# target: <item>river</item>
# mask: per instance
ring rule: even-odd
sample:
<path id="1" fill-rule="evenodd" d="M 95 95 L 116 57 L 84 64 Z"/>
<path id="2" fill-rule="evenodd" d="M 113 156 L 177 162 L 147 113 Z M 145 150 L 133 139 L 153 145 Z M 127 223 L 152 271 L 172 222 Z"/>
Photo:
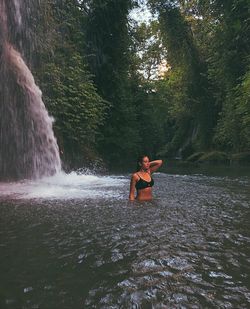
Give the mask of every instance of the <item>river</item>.
<path id="1" fill-rule="evenodd" d="M 235 177 L 195 175 L 173 175 L 162 173 L 155 173 L 154 200 L 150 202 L 128 202 L 129 174 L 100 176 L 99 175 L 62 174 L 38 181 L 26 181 L 8 184 L 0 183 L 0 308 L 78 309 L 85 308 L 250 308 L 250 231 L 249 227 L 250 211 L 250 176 Z"/>

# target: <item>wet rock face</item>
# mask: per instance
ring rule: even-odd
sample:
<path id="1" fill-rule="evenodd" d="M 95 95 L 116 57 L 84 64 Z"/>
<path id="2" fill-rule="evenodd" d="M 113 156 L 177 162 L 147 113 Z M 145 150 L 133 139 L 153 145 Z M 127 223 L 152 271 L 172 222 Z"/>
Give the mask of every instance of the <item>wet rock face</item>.
<path id="1" fill-rule="evenodd" d="M 1 36 L 0 43 L 0 61 L 1 65 L 0 70 L 0 179 L 8 180 L 12 179 L 37 178 L 52 175 L 61 170 L 61 165 L 57 143 L 54 135 L 52 126 L 53 120 L 49 115 L 42 100 L 42 94 L 35 82 L 32 74 L 23 58 L 25 52 L 29 30 L 27 24 L 23 23 L 23 16 L 27 15 L 30 9 L 30 0 L 24 3 L 20 0 L 0 0 L 0 32 Z"/>

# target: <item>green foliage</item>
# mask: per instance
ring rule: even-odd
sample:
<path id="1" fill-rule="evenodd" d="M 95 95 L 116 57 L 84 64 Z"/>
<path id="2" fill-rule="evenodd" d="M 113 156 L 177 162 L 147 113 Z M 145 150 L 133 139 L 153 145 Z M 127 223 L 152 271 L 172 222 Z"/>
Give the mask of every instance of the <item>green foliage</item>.
<path id="1" fill-rule="evenodd" d="M 188 86 L 185 82 L 187 79 L 185 72 L 180 68 L 176 68 L 176 69 L 171 71 L 166 77 L 165 81 L 168 89 L 168 94 L 171 101 L 170 110 L 170 114 L 172 118 L 178 120 L 189 115 L 190 111 L 188 105 Z"/>
<path id="2" fill-rule="evenodd" d="M 98 143 L 100 152 L 112 165 L 121 164 L 122 160 L 130 160 L 134 159 L 139 150 L 140 137 L 136 120 L 136 106 L 134 102 L 133 93 L 134 81 L 129 79 L 129 69 L 131 56 L 129 50 L 130 39 L 128 35 L 128 21 L 127 19 L 128 11 L 131 6 L 131 0 L 106 0 L 104 1 L 93 1 L 90 5 L 87 22 L 87 51 L 89 55 L 88 60 L 99 94 L 111 104 L 107 120 L 103 129 L 103 134 Z"/>
<path id="3" fill-rule="evenodd" d="M 131 28 L 130 34 L 132 37 L 132 49 L 134 53 L 134 58 L 137 65 L 137 73 L 139 73 L 142 81 L 145 79 L 148 81 L 153 80 L 157 80 L 162 77 L 159 74 L 159 66 L 164 66 L 164 62 L 163 62 L 166 58 L 167 51 L 164 47 L 162 43 L 162 39 L 160 31 L 159 22 L 157 21 L 151 21 L 148 25 L 144 22 Z"/>
<path id="4" fill-rule="evenodd" d="M 250 22 L 249 17 L 250 3 L 246 0 L 237 1 L 233 0 L 228 1 L 218 0 L 210 2 L 194 0 L 190 1 L 150 0 L 151 7 L 158 12 L 165 45 L 167 49 L 167 59 L 172 68 L 166 76 L 171 104 L 170 112 L 176 124 L 176 132 L 171 142 L 164 149 L 182 149 L 188 141 L 187 135 L 196 150 L 205 150 L 213 147 L 233 151 L 239 151 L 249 149 L 249 70 L 250 38 L 249 40 Z M 189 122 L 188 127 L 193 126 L 193 130 L 184 131 L 187 120 Z"/>
<path id="5" fill-rule="evenodd" d="M 101 132 L 101 127 L 104 123 L 104 119 L 107 112 L 108 103 L 99 96 L 87 67 L 85 56 L 82 52 L 82 47 L 84 44 L 84 35 L 83 28 L 85 15 L 79 9 L 77 1 L 61 0 L 51 4 L 48 1 L 46 8 L 47 15 L 44 16 L 44 22 L 48 22 L 48 27 L 51 27 L 54 31 L 49 30 L 50 35 L 47 37 L 40 33 L 44 40 L 44 46 L 48 41 L 52 44 L 49 49 L 41 50 L 39 54 L 40 63 L 36 68 L 36 73 L 40 82 L 39 83 L 43 91 L 44 99 L 50 113 L 55 117 L 55 130 L 59 144 L 59 146 L 67 160 L 74 160 L 74 156 L 82 156 L 82 161 L 84 155 L 96 147 L 96 138 Z"/>
<path id="6" fill-rule="evenodd" d="M 69 59 L 65 59 L 64 56 L 57 58 L 58 63 L 48 64 L 44 67 L 45 71 L 44 79 L 52 81 L 51 83 L 46 85 L 45 100 L 49 107 L 53 115 L 56 115 L 56 120 L 55 127 L 59 135 L 63 137 L 63 143 L 74 147 L 79 150 L 84 147 L 93 145 L 95 142 L 95 137 L 98 132 L 99 127 L 103 124 L 104 118 L 104 112 L 106 109 L 107 105 L 96 92 L 96 90 L 87 73 L 81 58 L 79 54 L 75 53 Z"/>
<path id="7" fill-rule="evenodd" d="M 176 122 L 176 133 L 173 137 L 171 148 L 176 151 L 183 148 L 189 142 L 195 144 L 198 149 L 205 149 L 210 147 L 212 132 L 214 126 L 213 107 L 213 103 L 212 96 L 209 89 L 209 82 L 207 78 L 207 68 L 205 62 L 200 55 L 193 34 L 190 23 L 181 9 L 181 7 L 170 1 L 166 2 L 164 6 L 162 1 L 158 7 L 162 32 L 163 41 L 167 49 L 167 60 L 171 66 L 171 70 L 166 75 L 166 79 L 169 86 L 170 95 L 172 102 L 171 113 Z M 197 134 L 193 134 L 194 130 Z"/>
<path id="8" fill-rule="evenodd" d="M 250 148 L 250 75 L 248 70 L 244 76 L 241 82 L 227 94 L 229 95 L 226 98 L 218 125 L 215 137 L 215 142 L 233 151 L 242 151 Z"/>
<path id="9" fill-rule="evenodd" d="M 146 153 L 151 156 L 154 157 L 162 146 L 166 143 L 170 135 L 170 131 L 169 100 L 167 85 L 159 73 L 159 66 L 163 69 L 166 65 L 165 61 L 166 51 L 162 44 L 162 40 L 159 27 L 159 23 L 155 20 L 150 23 L 144 23 L 132 25 L 130 29 L 131 41 L 131 64 L 129 69 L 130 79 L 134 86 L 133 97 L 133 102 L 136 107 L 136 121 L 140 138 L 139 147 L 140 153 Z"/>
<path id="10" fill-rule="evenodd" d="M 32 32 L 38 35 L 32 50 L 36 55 L 33 66 L 43 92 L 46 105 L 55 119 L 55 128 L 60 146 L 70 156 L 99 152 L 108 162 L 118 166 L 133 161 L 139 153 L 145 152 L 152 156 L 157 154 L 174 157 L 188 156 L 193 152 L 203 153 L 215 149 L 230 152 L 248 151 L 250 147 L 250 72 L 249 68 L 250 38 L 249 0 L 186 1 L 178 0 L 148 0 L 151 9 L 158 14 L 158 19 L 147 23 L 134 23 L 128 18 L 129 10 L 140 2 L 129 0 L 90 0 L 86 1 L 68 0 L 45 0 L 40 5 L 40 15 L 36 17 L 37 23 L 33 23 Z M 209 153 L 207 160 L 217 157 L 224 158 L 220 153 Z M 159 68 L 165 69 L 159 75 Z"/>
<path id="11" fill-rule="evenodd" d="M 213 40 L 209 47 L 209 55 L 208 59 L 209 67 L 209 78 L 213 81 L 215 92 L 216 104 L 220 112 L 214 139 L 215 144 L 230 151 L 241 151 L 249 149 L 249 116 L 250 110 L 249 103 L 249 91 L 247 86 L 249 79 L 249 65 L 250 43 L 249 35 L 250 27 L 249 13 L 250 7 L 249 1 L 232 1 L 227 2 L 223 1 L 215 1 L 213 5 L 215 18 L 219 19 L 219 23 L 214 27 L 212 35 Z"/>
<path id="12" fill-rule="evenodd" d="M 237 94 L 236 101 L 237 102 L 236 113 L 240 119 L 241 131 L 241 139 L 245 149 L 250 149 L 250 69 L 248 69 L 242 80 L 242 81 L 237 90 Z"/>

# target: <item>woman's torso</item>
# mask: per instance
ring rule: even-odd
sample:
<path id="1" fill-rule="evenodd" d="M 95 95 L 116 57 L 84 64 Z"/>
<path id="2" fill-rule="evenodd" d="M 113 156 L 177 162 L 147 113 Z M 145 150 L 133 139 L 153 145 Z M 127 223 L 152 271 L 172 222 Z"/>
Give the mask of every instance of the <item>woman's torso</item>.
<path id="1" fill-rule="evenodd" d="M 136 199 L 139 200 L 151 200 L 152 198 L 152 186 L 154 185 L 154 181 L 150 173 L 137 173 L 137 175 L 139 178 L 137 182 L 136 183 L 137 195 Z"/>

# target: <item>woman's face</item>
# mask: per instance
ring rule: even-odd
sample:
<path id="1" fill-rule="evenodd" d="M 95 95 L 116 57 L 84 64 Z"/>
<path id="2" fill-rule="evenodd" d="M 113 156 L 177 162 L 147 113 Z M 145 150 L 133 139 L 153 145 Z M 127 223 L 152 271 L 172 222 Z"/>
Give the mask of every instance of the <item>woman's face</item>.
<path id="1" fill-rule="evenodd" d="M 141 162 L 141 168 L 145 170 L 148 170 L 150 166 L 149 162 L 150 162 L 148 157 L 147 156 L 143 157 L 143 158 Z"/>

